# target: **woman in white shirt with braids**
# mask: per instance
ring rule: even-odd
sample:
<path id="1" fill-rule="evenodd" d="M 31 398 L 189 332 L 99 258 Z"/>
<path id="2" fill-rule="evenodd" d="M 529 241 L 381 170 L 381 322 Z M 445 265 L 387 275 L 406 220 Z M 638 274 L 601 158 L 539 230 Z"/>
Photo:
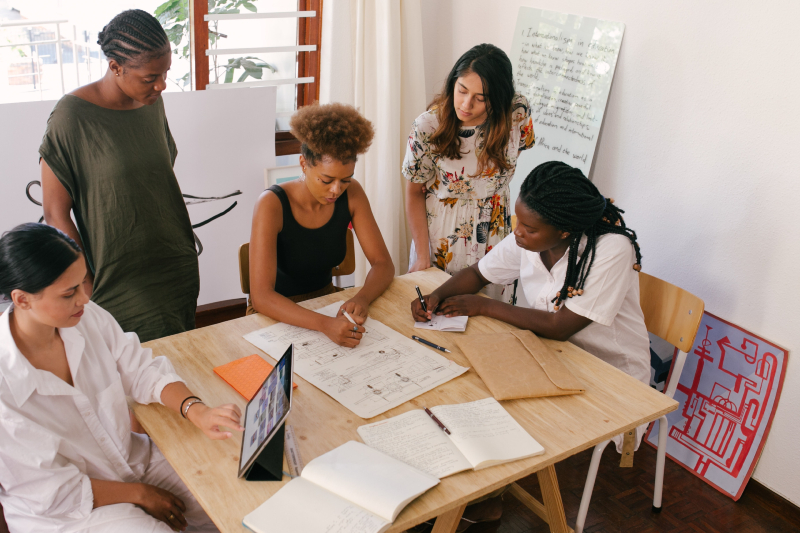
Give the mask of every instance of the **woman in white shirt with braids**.
<path id="1" fill-rule="evenodd" d="M 14 302 L 0 318 L 0 499 L 10 531 L 39 532 L 85 531 L 125 533 L 129 532 L 218 531 L 148 436 L 131 432 L 126 395 L 143 404 L 158 402 L 186 417 L 211 439 L 226 439 L 232 435 L 225 428 L 241 431 L 239 407 L 231 404 L 211 409 L 195 398 L 164 356 L 153 358 L 150 350 L 142 348 L 135 333 L 124 333 L 112 316 L 87 298 L 83 286 L 87 265 L 77 244 L 59 230 L 42 224 L 23 224 L 0 237 L 0 291 Z"/>

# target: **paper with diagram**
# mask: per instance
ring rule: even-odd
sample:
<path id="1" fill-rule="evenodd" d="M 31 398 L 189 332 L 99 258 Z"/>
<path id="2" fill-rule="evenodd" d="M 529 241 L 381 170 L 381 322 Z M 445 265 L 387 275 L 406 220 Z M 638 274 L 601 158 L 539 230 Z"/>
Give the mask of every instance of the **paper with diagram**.
<path id="1" fill-rule="evenodd" d="M 338 346 L 322 333 L 281 323 L 243 335 L 246 340 L 275 358 L 279 357 L 290 344 L 294 344 L 295 372 L 362 418 L 372 418 L 464 373 L 467 369 L 400 334 L 377 320 L 368 318 L 364 325 L 367 331 L 358 347 L 350 348 Z M 327 316 L 334 316 L 342 302 L 338 302 L 316 311 Z"/>

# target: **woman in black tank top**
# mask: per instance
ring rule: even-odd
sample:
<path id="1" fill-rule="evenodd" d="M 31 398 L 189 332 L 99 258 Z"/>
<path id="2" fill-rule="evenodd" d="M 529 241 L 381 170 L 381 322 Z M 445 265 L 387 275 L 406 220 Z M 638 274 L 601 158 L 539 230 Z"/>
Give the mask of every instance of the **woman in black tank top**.
<path id="1" fill-rule="evenodd" d="M 279 321 L 322 332 L 339 345 L 354 347 L 360 342 L 369 305 L 389 287 L 394 275 L 394 266 L 374 218 L 365 192 L 353 177 L 357 156 L 367 150 L 373 138 L 373 126 L 352 107 L 341 104 L 307 106 L 296 112 L 291 121 L 291 131 L 301 142 L 300 164 L 304 174 L 300 179 L 271 187 L 261 195 L 256 204 L 250 240 L 250 274 L 251 302 L 254 310 Z M 335 318 L 326 317 L 298 306 L 297 302 L 334 292 L 331 270 L 345 259 L 347 229 L 351 223 L 371 268 L 360 291 L 344 304 Z M 344 317 L 344 310 L 356 321 L 356 327 Z"/>

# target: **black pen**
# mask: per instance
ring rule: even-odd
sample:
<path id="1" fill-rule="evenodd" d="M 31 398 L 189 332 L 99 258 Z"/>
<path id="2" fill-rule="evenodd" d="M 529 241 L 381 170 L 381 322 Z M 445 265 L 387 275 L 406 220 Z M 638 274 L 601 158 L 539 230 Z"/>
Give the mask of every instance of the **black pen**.
<path id="1" fill-rule="evenodd" d="M 412 339 L 422 343 L 431 347 L 435 349 L 439 350 L 443 352 L 449 353 L 451 352 L 447 349 L 443 347 L 437 345 L 429 341 L 415 335 L 410 336 Z"/>
<path id="2" fill-rule="evenodd" d="M 423 310 L 427 315 L 427 307 L 422 294 L 421 293 L 419 286 L 415 286 L 416 291 L 418 295 Z"/>
<path id="3" fill-rule="evenodd" d="M 447 427 L 426 407 L 424 407 L 424 410 L 433 420 L 447 435 L 451 435 L 451 433 Z"/>

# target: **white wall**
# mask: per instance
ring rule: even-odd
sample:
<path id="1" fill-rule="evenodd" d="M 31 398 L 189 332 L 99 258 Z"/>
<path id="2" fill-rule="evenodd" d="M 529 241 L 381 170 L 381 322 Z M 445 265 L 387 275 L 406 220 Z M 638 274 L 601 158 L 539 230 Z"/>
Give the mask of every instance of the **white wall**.
<path id="1" fill-rule="evenodd" d="M 627 27 L 596 156 L 593 179 L 600 189 L 627 212 L 626 221 L 639 233 L 645 270 L 703 297 L 707 310 L 789 349 L 790 355 L 783 393 L 763 454 L 753 477 L 796 504 L 800 504 L 800 429 L 794 409 L 800 404 L 800 363 L 794 360 L 800 347 L 800 330 L 794 305 L 800 291 L 800 248 L 797 244 L 800 234 L 800 175 L 795 158 L 800 146 L 800 71 L 797 67 L 797 21 L 800 17 L 800 1 L 782 0 L 767 3 L 678 0 L 657 3 L 634 0 L 528 0 L 439 0 L 423 2 L 425 61 L 428 98 L 436 92 L 458 56 L 477 43 L 490 42 L 509 52 L 517 11 L 523 5 L 624 22 Z"/>

